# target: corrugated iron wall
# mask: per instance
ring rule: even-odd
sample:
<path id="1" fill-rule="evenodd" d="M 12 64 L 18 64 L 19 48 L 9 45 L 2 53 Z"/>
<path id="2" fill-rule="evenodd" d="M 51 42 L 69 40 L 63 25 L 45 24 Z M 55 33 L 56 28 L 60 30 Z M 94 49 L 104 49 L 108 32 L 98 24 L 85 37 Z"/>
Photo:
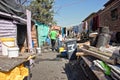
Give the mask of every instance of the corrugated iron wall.
<path id="1" fill-rule="evenodd" d="M 48 35 L 49 31 L 49 27 L 46 25 L 38 22 L 36 23 L 37 29 L 38 41 L 38 46 L 41 47 L 45 41 Z"/>
<path id="2" fill-rule="evenodd" d="M 5 37 L 9 37 L 16 38 L 17 36 L 17 27 L 14 23 L 13 25 L 13 21 L 9 20 L 0 19 L 0 38 Z M 0 55 L 1 53 L 1 41 L 0 43 Z"/>

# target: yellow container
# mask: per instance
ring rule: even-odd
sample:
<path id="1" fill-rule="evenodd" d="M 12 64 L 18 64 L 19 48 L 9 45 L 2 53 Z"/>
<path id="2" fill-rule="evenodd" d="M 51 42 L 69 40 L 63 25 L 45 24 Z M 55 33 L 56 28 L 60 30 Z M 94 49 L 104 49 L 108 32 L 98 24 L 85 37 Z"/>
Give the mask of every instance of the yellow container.
<path id="1" fill-rule="evenodd" d="M 64 47 L 60 47 L 59 50 L 60 53 L 64 51 Z"/>
<path id="2" fill-rule="evenodd" d="M 15 38 L 0 38 L 1 42 L 12 42 L 10 41 L 14 42 L 15 40 Z"/>

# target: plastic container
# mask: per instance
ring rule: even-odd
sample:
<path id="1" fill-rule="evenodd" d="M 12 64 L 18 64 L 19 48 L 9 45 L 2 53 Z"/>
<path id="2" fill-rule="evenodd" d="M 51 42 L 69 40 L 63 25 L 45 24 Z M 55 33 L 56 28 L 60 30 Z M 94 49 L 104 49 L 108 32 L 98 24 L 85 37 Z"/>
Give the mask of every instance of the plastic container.
<path id="1" fill-rule="evenodd" d="M 110 35 L 108 34 L 103 33 L 99 34 L 97 43 L 96 47 L 98 48 L 102 47 L 106 47 L 107 44 L 108 46 L 110 39 Z"/>
<path id="2" fill-rule="evenodd" d="M 63 52 L 64 51 L 64 47 L 60 47 L 59 49 L 59 53 Z"/>
<path id="3" fill-rule="evenodd" d="M 14 47 L 15 45 L 15 38 L 1 38 L 0 41 L 1 39 L 2 49 L 2 55 L 8 56 L 6 55 L 8 55 L 8 50 L 6 50 L 10 47 Z"/>
<path id="4" fill-rule="evenodd" d="M 15 38 L 11 38 L 5 37 L 4 38 L 0 38 L 1 41 L 4 42 L 14 42 L 15 40 Z"/>
<path id="5" fill-rule="evenodd" d="M 76 57 L 77 47 L 77 43 L 76 39 L 69 39 L 65 41 L 66 47 L 68 58 L 70 60 L 74 60 L 78 57 Z"/>
<path id="6" fill-rule="evenodd" d="M 37 54 L 41 54 L 41 48 L 39 46 L 37 49 L 36 47 L 36 52 Z"/>
<path id="7" fill-rule="evenodd" d="M 8 57 L 18 57 L 19 55 L 19 48 L 18 47 L 14 47 L 12 48 L 8 48 Z"/>

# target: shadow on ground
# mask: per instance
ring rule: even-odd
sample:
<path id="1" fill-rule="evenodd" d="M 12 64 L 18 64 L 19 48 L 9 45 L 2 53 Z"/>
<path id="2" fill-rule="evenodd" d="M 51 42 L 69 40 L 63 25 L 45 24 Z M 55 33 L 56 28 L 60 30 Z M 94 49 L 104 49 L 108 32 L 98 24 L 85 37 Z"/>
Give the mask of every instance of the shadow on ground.
<path id="1" fill-rule="evenodd" d="M 38 63 L 44 61 L 61 61 L 63 59 L 59 58 L 54 58 L 52 59 L 48 58 L 44 59 L 40 58 L 36 58 L 38 59 L 35 59 L 35 63 Z"/>
<path id="2" fill-rule="evenodd" d="M 68 80 L 88 80 L 84 73 L 80 67 L 80 66 L 79 62 L 76 61 L 72 61 L 70 62 L 66 64 L 65 63 L 65 68 L 64 69 L 68 78 Z"/>

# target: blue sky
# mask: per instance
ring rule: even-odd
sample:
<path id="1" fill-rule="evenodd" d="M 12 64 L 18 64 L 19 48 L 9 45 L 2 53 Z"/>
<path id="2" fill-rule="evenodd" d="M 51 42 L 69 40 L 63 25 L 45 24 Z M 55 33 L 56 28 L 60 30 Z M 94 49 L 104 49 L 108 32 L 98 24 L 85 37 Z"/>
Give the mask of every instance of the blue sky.
<path id="1" fill-rule="evenodd" d="M 55 14 L 54 18 L 57 22 L 58 26 L 64 27 L 76 25 L 80 24 L 82 20 L 83 20 L 93 12 L 96 12 L 104 7 L 103 5 L 109 0 L 55 0 L 54 8 Z"/>

